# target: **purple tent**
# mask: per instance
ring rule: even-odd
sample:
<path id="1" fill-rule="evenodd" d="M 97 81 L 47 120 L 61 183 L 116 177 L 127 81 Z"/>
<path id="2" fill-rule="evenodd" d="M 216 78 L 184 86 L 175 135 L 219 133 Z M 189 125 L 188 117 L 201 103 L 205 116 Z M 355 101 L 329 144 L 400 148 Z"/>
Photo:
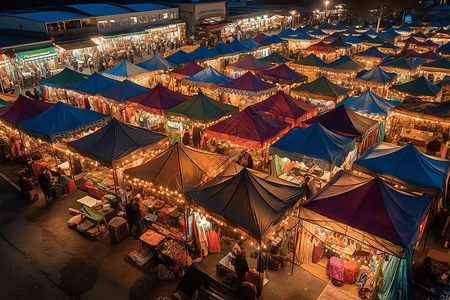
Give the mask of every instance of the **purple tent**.
<path id="1" fill-rule="evenodd" d="M 431 204 L 431 198 L 407 193 L 403 191 L 398 191 L 390 187 L 379 178 L 361 178 L 339 171 L 322 190 L 301 206 L 300 218 L 314 224 L 352 238 L 359 242 L 369 245 L 374 248 L 401 257 L 405 254 L 405 249 L 414 245 L 417 241 L 421 225 L 425 219 Z"/>
<path id="2" fill-rule="evenodd" d="M 4 107 L 0 108 L 0 119 L 12 125 L 15 125 L 19 122 L 27 120 L 36 116 L 51 108 L 55 104 L 46 102 L 36 101 L 22 95 L 19 95 L 16 101 L 11 104 Z"/>
<path id="3" fill-rule="evenodd" d="M 251 54 L 237 62 L 227 67 L 228 68 L 257 71 L 266 70 L 270 68 L 274 67 L 274 65 L 257 59 Z"/>
<path id="4" fill-rule="evenodd" d="M 285 64 L 282 64 L 278 66 L 278 67 L 263 71 L 261 71 L 258 73 L 263 79 L 272 81 L 274 83 L 284 83 L 288 84 L 301 82 L 305 81 L 309 78 L 308 77 L 303 75 L 296 72 L 290 68 Z"/>
<path id="5" fill-rule="evenodd" d="M 266 94 L 276 90 L 276 85 L 265 82 L 258 78 L 250 72 L 247 73 L 240 77 L 230 82 L 222 84 L 219 88 L 219 91 L 230 93 L 249 92 L 253 94 Z"/>

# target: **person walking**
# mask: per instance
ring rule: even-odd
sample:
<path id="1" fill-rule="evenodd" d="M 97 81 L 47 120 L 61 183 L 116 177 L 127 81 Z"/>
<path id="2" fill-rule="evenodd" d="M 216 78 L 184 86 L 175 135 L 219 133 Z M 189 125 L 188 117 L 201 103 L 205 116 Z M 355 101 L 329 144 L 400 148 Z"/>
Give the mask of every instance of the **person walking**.
<path id="1" fill-rule="evenodd" d="M 50 172 L 45 168 L 43 166 L 40 170 L 41 172 L 42 173 L 38 175 L 38 181 L 42 191 L 46 200 L 53 198 L 51 197 L 51 193 L 52 181 Z"/>
<path id="2" fill-rule="evenodd" d="M 133 225 L 136 225 L 137 229 L 135 239 L 139 239 L 142 234 L 141 213 L 136 203 L 136 199 L 132 199 L 126 206 L 125 208 L 126 210 L 126 214 L 129 226 L 130 234 L 132 233 L 132 229 Z"/>
<path id="3" fill-rule="evenodd" d="M 23 168 L 28 169 L 28 165 L 25 154 L 24 153 L 20 146 L 15 137 L 11 137 L 11 154 L 15 161 L 16 165 L 19 164 L 21 164 Z"/>

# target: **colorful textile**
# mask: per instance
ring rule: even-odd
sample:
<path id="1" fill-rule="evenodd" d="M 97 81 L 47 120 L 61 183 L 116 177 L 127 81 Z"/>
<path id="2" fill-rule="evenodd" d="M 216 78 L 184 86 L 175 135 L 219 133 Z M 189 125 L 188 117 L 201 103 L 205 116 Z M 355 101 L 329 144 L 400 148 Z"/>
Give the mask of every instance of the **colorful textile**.
<path id="1" fill-rule="evenodd" d="M 152 230 L 149 230 L 141 236 L 140 239 L 146 243 L 150 245 L 155 246 L 159 244 L 165 237 L 162 235 Z"/>
<path id="2" fill-rule="evenodd" d="M 212 231 L 214 232 L 206 232 L 206 236 L 208 244 L 208 251 L 211 253 L 216 253 L 220 252 L 221 247 L 220 236 L 218 232 Z"/>
<path id="3" fill-rule="evenodd" d="M 341 281 L 345 280 L 344 279 L 344 267 L 340 258 L 334 257 L 332 257 L 327 265 L 326 273 L 328 277 Z"/>
<path id="4" fill-rule="evenodd" d="M 356 272 L 356 268 L 358 267 L 358 263 L 355 261 L 345 261 L 344 264 L 344 283 L 351 283 L 355 282 L 356 278 L 355 274 Z"/>

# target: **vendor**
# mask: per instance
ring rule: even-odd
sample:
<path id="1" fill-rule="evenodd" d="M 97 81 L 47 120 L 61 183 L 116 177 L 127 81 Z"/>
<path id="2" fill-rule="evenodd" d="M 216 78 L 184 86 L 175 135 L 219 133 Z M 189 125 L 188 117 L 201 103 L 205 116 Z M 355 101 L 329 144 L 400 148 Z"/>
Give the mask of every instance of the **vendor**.
<path id="1" fill-rule="evenodd" d="M 142 234 L 141 214 L 138 205 L 136 201 L 136 199 L 131 199 L 131 200 L 126 206 L 126 214 L 128 222 L 130 233 L 131 235 L 132 233 L 132 229 L 133 225 L 136 225 L 137 229 L 135 239 L 139 239 Z"/>
<path id="2" fill-rule="evenodd" d="M 436 286 L 431 286 L 433 285 L 429 282 L 435 280 L 439 274 L 434 268 L 432 262 L 431 257 L 425 257 L 425 258 L 418 261 L 415 261 L 412 266 L 412 272 L 413 280 L 415 283 L 430 289 L 433 287 L 436 288 Z"/>
<path id="3" fill-rule="evenodd" d="M 241 284 L 245 281 L 245 276 L 246 274 L 249 270 L 248 264 L 246 259 L 247 255 L 247 250 L 242 250 L 241 253 L 236 256 L 235 261 L 235 268 L 240 285 Z"/>
<path id="4" fill-rule="evenodd" d="M 435 139 L 434 137 L 431 141 L 430 140 L 426 146 L 427 152 L 428 155 L 432 155 L 435 156 L 436 154 L 436 153 L 440 152 L 441 148 L 441 144 L 437 137 Z"/>

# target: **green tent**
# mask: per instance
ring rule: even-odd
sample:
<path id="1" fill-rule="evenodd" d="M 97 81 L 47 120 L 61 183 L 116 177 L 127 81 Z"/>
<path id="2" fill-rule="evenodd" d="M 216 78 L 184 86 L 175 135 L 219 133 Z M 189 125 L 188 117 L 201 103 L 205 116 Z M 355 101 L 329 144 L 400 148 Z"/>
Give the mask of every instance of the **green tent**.
<path id="1" fill-rule="evenodd" d="M 273 52 L 273 53 L 265 57 L 258 59 L 260 60 L 268 63 L 272 63 L 281 64 L 292 61 L 292 59 L 286 57 L 281 55 L 277 52 Z"/>
<path id="2" fill-rule="evenodd" d="M 0 107 L 4 107 L 10 104 L 10 103 L 1 99 L 0 100 Z"/>
<path id="3" fill-rule="evenodd" d="M 324 62 L 314 54 L 311 54 L 301 59 L 292 63 L 305 66 L 317 67 L 321 67 L 326 65 L 326 63 Z"/>
<path id="4" fill-rule="evenodd" d="M 348 44 L 341 39 L 342 38 L 339 38 L 329 44 L 331 46 L 337 48 L 350 48 L 353 47 L 349 44 Z"/>
<path id="5" fill-rule="evenodd" d="M 388 60 L 380 65 L 380 67 L 384 67 L 396 69 L 412 70 L 418 67 L 419 66 L 413 63 L 413 62 L 403 57 L 400 58 L 395 60 Z"/>
<path id="6" fill-rule="evenodd" d="M 105 215 L 99 211 L 90 207 L 83 205 L 84 206 L 80 209 L 80 213 L 90 219 L 96 222 L 101 222 L 99 221 L 105 220 Z"/>
<path id="7" fill-rule="evenodd" d="M 37 48 L 33 49 L 24 51 L 20 51 L 16 52 L 16 55 L 20 57 L 22 60 L 29 59 L 37 58 L 41 56 L 52 54 L 55 54 L 55 48 L 54 46 L 49 46 L 51 47 Z"/>
<path id="8" fill-rule="evenodd" d="M 435 85 L 431 83 L 423 76 L 420 77 L 410 82 L 400 84 L 396 84 L 391 88 L 394 90 L 416 96 L 429 96 L 434 97 L 438 95 L 441 89 Z"/>
<path id="9" fill-rule="evenodd" d="M 316 29 L 310 25 L 307 25 L 302 28 L 306 31 L 311 31 Z"/>
<path id="10" fill-rule="evenodd" d="M 312 94 L 329 97 L 336 98 L 347 94 L 350 90 L 337 85 L 333 83 L 327 79 L 323 76 L 322 76 L 317 79 L 309 83 L 304 84 L 293 89 L 292 91 L 302 94 Z"/>
<path id="11" fill-rule="evenodd" d="M 190 99 L 183 102 L 169 109 L 165 110 L 165 116 L 169 119 L 173 117 L 186 117 L 190 119 L 195 122 L 206 123 L 215 121 L 223 117 L 228 115 L 232 115 L 239 112 L 239 108 L 235 106 L 229 105 L 215 100 L 201 93 L 197 94 L 199 95 L 194 96 Z"/>
<path id="12" fill-rule="evenodd" d="M 450 61 L 444 58 L 441 59 L 421 65 L 421 68 L 429 68 L 446 69 L 450 69 Z"/>
<path id="13" fill-rule="evenodd" d="M 373 44 L 382 45 L 386 43 L 379 37 L 376 37 L 372 39 L 365 42 L 365 43 L 369 44 Z"/>
<path id="14" fill-rule="evenodd" d="M 63 88 L 69 85 L 80 82 L 80 81 L 84 80 L 89 77 L 89 75 L 83 74 L 75 71 L 68 68 L 65 68 L 64 70 L 55 75 L 45 79 L 39 81 L 41 85 L 49 86 L 53 88 Z"/>

